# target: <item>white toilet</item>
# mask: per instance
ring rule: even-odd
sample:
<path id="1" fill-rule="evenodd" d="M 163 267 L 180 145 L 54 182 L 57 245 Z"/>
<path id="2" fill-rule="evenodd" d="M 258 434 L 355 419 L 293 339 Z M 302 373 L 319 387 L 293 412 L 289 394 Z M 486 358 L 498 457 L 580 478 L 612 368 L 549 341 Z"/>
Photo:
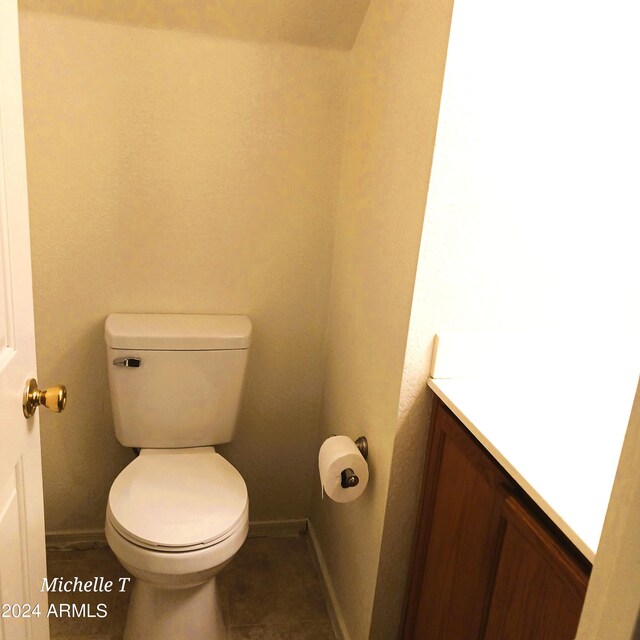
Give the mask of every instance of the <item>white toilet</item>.
<path id="1" fill-rule="evenodd" d="M 140 454 L 116 478 L 110 491 L 105 525 L 107 542 L 124 567 L 135 577 L 124 636 L 125 640 L 227 639 L 227 634 L 217 594 L 216 576 L 241 547 L 248 533 L 248 497 L 245 483 L 239 472 L 215 451 L 213 445 L 229 442 L 234 435 L 251 337 L 251 323 L 247 316 L 134 314 L 110 314 L 105 325 L 109 379 L 116 437 L 122 445 L 140 449 Z"/>

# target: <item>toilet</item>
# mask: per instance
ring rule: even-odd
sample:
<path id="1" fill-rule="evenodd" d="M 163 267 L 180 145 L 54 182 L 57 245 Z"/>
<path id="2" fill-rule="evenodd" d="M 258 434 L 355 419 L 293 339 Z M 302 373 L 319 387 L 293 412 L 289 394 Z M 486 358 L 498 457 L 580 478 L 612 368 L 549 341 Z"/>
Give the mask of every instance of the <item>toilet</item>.
<path id="1" fill-rule="evenodd" d="M 124 635 L 124 640 L 150 639 L 159 640 L 227 640 L 228 634 L 219 601 L 216 576 L 232 559 L 246 539 L 248 528 L 248 496 L 245 482 L 239 472 L 215 450 L 214 446 L 233 440 L 242 393 L 252 328 L 248 316 L 234 315 L 111 314 L 105 324 L 108 376 L 116 437 L 122 445 L 139 450 L 139 455 L 115 478 L 109 494 L 105 528 L 107 541 L 119 561 L 135 577 Z"/>

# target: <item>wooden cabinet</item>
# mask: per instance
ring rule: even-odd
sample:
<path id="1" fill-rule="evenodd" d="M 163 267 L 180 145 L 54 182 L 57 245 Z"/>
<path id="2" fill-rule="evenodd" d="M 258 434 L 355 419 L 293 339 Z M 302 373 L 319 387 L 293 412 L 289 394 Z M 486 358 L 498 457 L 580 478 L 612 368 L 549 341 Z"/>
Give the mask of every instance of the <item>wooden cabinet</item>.
<path id="1" fill-rule="evenodd" d="M 514 497 L 508 497 L 503 506 L 504 533 L 498 560 L 498 565 L 488 612 L 488 620 L 484 636 L 493 639 L 537 640 L 541 638 L 574 639 L 586 591 L 588 576 L 579 563 L 563 548 L 562 539 L 549 533 L 539 521 Z"/>
<path id="2" fill-rule="evenodd" d="M 518 486 L 439 400 L 435 408 L 428 448 L 423 501 L 403 635 L 405 640 L 574 640 L 588 579 L 589 563 L 528 499 Z"/>

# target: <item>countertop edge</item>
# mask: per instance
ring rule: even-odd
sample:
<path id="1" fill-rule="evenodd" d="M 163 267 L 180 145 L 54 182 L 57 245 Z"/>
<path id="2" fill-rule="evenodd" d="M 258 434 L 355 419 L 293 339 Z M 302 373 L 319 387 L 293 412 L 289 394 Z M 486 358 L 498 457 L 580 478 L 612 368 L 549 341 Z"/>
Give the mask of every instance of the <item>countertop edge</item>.
<path id="1" fill-rule="evenodd" d="M 494 445 L 476 425 L 472 419 L 468 416 L 464 412 L 439 384 L 437 379 L 429 378 L 428 385 L 462 423 L 477 439 L 517 483 L 590 562 L 594 562 L 596 551 L 588 546 L 576 531 L 567 524 L 560 514 L 553 509 L 544 498 L 519 472 L 501 451 L 497 449 Z"/>

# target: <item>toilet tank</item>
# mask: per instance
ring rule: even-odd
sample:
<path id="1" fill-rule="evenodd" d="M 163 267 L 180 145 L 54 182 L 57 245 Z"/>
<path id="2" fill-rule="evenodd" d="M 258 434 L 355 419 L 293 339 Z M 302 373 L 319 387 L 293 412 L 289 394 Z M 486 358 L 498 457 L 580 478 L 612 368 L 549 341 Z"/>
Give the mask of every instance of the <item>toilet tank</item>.
<path id="1" fill-rule="evenodd" d="M 108 376 L 116 437 L 123 446 L 146 448 L 181 448 L 221 444 L 231 441 L 234 435 L 243 387 L 252 327 L 249 317 L 238 315 L 118 314 L 111 314 L 105 324 Z"/>

